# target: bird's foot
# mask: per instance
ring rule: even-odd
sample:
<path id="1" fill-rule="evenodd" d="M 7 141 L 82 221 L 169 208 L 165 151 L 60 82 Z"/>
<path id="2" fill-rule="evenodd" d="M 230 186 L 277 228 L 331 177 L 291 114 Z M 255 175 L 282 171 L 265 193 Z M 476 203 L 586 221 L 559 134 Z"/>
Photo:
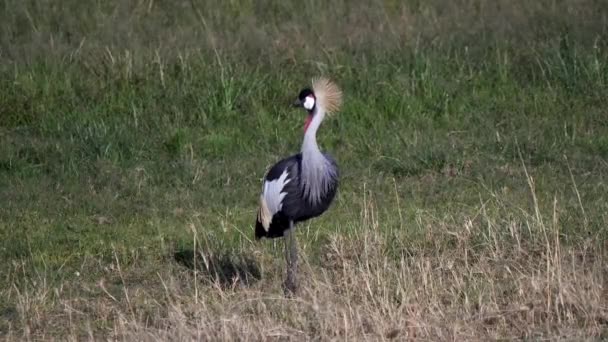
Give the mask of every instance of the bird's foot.
<path id="1" fill-rule="evenodd" d="M 286 297 L 290 297 L 296 294 L 298 289 L 297 284 L 294 279 L 286 279 L 283 284 L 283 288 L 284 294 Z"/>

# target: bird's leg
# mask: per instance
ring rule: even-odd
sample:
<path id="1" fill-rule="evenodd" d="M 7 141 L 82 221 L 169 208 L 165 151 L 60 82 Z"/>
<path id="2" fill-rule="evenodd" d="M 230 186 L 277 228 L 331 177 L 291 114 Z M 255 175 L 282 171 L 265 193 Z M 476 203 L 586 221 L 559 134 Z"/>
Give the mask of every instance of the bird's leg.
<path id="1" fill-rule="evenodd" d="M 297 290 L 297 278 L 296 280 L 298 266 L 298 262 L 297 243 L 295 234 L 293 221 L 290 221 L 290 228 L 284 232 L 285 246 L 285 254 L 287 270 L 286 281 L 285 279 L 284 288 L 286 295 L 295 294 Z"/>

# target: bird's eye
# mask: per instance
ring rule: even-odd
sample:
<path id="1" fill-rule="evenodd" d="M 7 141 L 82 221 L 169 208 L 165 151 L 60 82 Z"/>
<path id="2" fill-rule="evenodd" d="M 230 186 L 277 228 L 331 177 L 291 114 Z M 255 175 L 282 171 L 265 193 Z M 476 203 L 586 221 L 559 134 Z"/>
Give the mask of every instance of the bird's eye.
<path id="1" fill-rule="evenodd" d="M 312 110 L 315 104 L 315 100 L 314 97 L 310 96 L 307 96 L 304 101 L 303 103 L 303 107 L 307 110 Z"/>

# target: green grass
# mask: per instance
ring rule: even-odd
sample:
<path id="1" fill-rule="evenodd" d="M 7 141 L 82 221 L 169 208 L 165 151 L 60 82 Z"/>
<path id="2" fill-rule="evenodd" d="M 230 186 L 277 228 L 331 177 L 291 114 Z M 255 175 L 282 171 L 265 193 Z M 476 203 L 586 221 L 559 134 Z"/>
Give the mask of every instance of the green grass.
<path id="1" fill-rule="evenodd" d="M 91 336 L 187 338 L 195 325 L 203 336 L 228 339 L 266 339 L 274 333 L 255 329 L 254 316 L 292 338 L 389 338 L 392 334 L 442 339 L 517 337 L 521 338 L 607 336 L 608 307 L 602 261 L 606 262 L 608 171 L 608 24 L 603 14 L 608 8 L 602 1 L 394 1 L 280 2 L 228 1 L 126 2 L 44 2 L 4 0 L 0 5 L 0 260 L 0 337 L 41 339 Z M 298 237 L 310 275 L 302 300 L 307 303 L 330 287 L 338 296 L 321 297 L 329 307 L 308 311 L 288 302 L 266 302 L 265 296 L 278 295 L 283 266 L 281 248 L 270 242 L 252 243 L 256 206 L 263 174 L 269 165 L 300 148 L 304 114 L 289 107 L 292 98 L 317 75 L 330 75 L 343 89 L 346 99 L 341 113 L 325 121 L 319 133 L 320 145 L 338 159 L 343 177 L 335 205 L 325 216 L 299 227 Z M 199 249 L 229 274 L 217 286 L 193 276 L 176 255 L 191 255 Z M 504 308 L 512 303 L 539 308 L 538 300 L 546 304 L 529 322 L 519 321 Z M 201 317 L 238 317 L 246 323 L 222 326 L 195 323 Z M 256 281 L 231 284 L 230 274 L 250 270 Z M 504 262 L 524 276 L 506 281 L 500 270 Z M 426 293 L 418 293 L 425 273 L 445 286 L 425 284 Z M 537 276 L 547 281 L 549 295 L 536 292 Z M 451 260 L 456 263 L 454 279 L 440 271 Z M 580 287 L 591 288 L 589 296 L 566 297 Z M 496 306 L 490 319 L 479 309 L 489 302 Z M 377 330 L 364 328 L 366 319 L 383 326 Z M 174 327 L 176 311 L 188 324 Z M 341 328 L 345 318 L 353 327 L 352 335 Z M 431 304 L 444 316 L 422 310 Z M 594 260 L 572 261 L 578 255 L 589 255 Z M 370 317 L 354 316 L 353 306 Z M 470 317 L 465 323 L 450 318 Z"/>

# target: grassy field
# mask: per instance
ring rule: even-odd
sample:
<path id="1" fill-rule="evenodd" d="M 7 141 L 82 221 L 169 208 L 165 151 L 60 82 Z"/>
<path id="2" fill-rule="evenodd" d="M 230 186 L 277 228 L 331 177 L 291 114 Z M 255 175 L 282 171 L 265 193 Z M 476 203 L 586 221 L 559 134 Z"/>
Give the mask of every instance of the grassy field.
<path id="1" fill-rule="evenodd" d="M 608 338 L 608 2 L 596 0 L 457 0 L 219 1 L 76 1 L 1 0 L 0 11 L 0 339 L 9 340 L 193 340 L 468 340 L 511 339 L 594 340 Z M 337 159 L 342 171 L 341 187 L 334 206 L 323 217 L 300 226 L 297 233 L 303 259 L 300 295 L 285 299 L 281 290 L 284 268 L 282 241 L 252 241 L 255 212 L 264 171 L 280 158 L 299 150 L 305 114 L 288 107 L 299 91 L 318 75 L 330 76 L 345 90 L 345 104 L 341 113 L 327 120 L 320 129 L 319 144 Z"/>

